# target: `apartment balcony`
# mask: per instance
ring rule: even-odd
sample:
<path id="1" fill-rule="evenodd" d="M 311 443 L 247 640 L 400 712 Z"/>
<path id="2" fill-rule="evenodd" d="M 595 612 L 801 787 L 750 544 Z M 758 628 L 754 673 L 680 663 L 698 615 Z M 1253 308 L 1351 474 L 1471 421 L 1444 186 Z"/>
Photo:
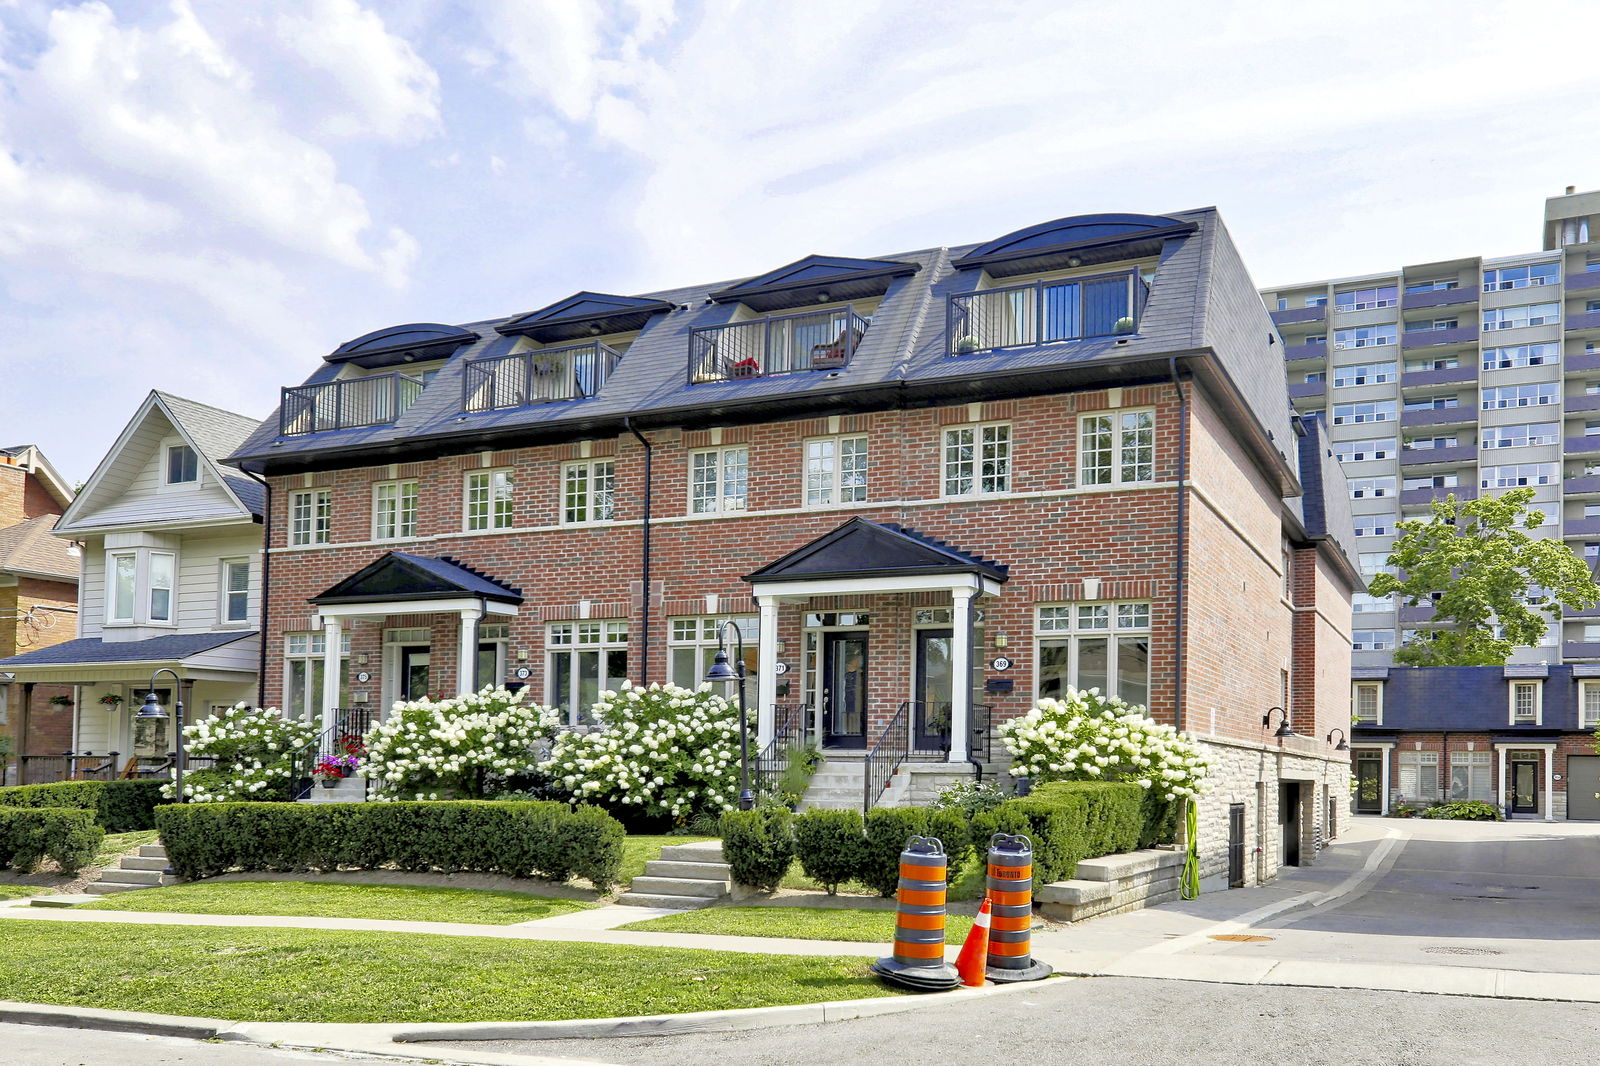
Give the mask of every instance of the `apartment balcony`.
<path id="1" fill-rule="evenodd" d="M 1315 359 L 1326 359 L 1328 352 L 1327 342 L 1316 342 L 1296 345 L 1283 345 L 1285 362 Z"/>
<path id="2" fill-rule="evenodd" d="M 841 369 L 849 364 L 870 322 L 849 308 L 791 315 L 775 316 L 721 326 L 692 329 L 689 350 L 689 380 L 693 383 L 724 381 L 812 371 Z"/>
<path id="3" fill-rule="evenodd" d="M 1402 335 L 1402 349 L 1407 350 L 1431 347 L 1466 344 L 1476 344 L 1480 332 L 1476 326 L 1463 326 L 1452 329 L 1432 329 L 1406 330 Z"/>
<path id="4" fill-rule="evenodd" d="M 462 409 L 464 413 L 476 413 L 592 397 L 609 377 L 622 357 L 618 351 L 598 341 L 587 344 L 536 350 L 495 357 L 475 359 L 464 365 Z"/>
<path id="5" fill-rule="evenodd" d="M 1600 290 L 1600 270 L 1587 270 L 1568 274 L 1565 283 L 1565 289 L 1568 293 Z"/>
<path id="6" fill-rule="evenodd" d="M 1568 456 L 1589 455 L 1600 454 L 1600 434 L 1566 437 L 1563 443 L 1563 453 Z"/>
<path id="7" fill-rule="evenodd" d="M 1145 289 L 1144 282 L 1131 272 L 1042 282 L 950 295 L 947 306 L 947 327 L 950 354 L 956 356 L 1134 333 L 1137 327 L 1136 317 Z"/>
<path id="8" fill-rule="evenodd" d="M 1592 372 L 1600 370 L 1600 351 L 1576 353 L 1566 356 L 1565 363 L 1566 373 L 1570 374 Z"/>
<path id="9" fill-rule="evenodd" d="M 1568 414 L 1600 411 L 1600 393 L 1594 394 L 1586 394 L 1571 395 L 1564 397 L 1564 409 Z"/>
<path id="10" fill-rule="evenodd" d="M 1477 462 L 1478 450 L 1476 446 L 1469 444 L 1436 448 L 1404 449 L 1399 454 L 1399 464 L 1403 468 L 1434 466 L 1459 466 Z"/>
<path id="11" fill-rule="evenodd" d="M 422 394 L 424 383 L 419 379 L 396 372 L 282 389 L 280 407 L 280 436 L 296 436 L 335 430 L 380 426 L 394 423 Z"/>
<path id="12" fill-rule="evenodd" d="M 1441 501 L 1453 494 L 1459 502 L 1471 501 L 1477 497 L 1477 490 L 1472 484 L 1449 487 L 1440 486 L 1401 490 L 1399 496 L 1400 507 L 1404 509 L 1415 508 L 1425 508 L 1435 501 Z"/>
<path id="13" fill-rule="evenodd" d="M 1567 333 L 1585 331 L 1600 330 L 1600 311 L 1575 312 L 1566 316 L 1565 329 Z"/>
<path id="14" fill-rule="evenodd" d="M 1468 305 L 1477 303 L 1479 295 L 1475 287 L 1460 287 L 1453 289 L 1432 290 L 1416 293 L 1405 293 L 1402 297 L 1402 309 L 1407 311 L 1417 309 Z"/>
<path id="15" fill-rule="evenodd" d="M 1305 382 L 1301 383 L 1293 383 L 1288 386 L 1288 394 L 1291 400 L 1320 397 L 1326 394 L 1326 382 Z"/>
<path id="16" fill-rule="evenodd" d="M 1280 326 L 1292 324 L 1324 321 L 1327 317 L 1325 305 L 1309 307 L 1274 310 L 1270 312 L 1270 317 L 1275 324 Z"/>
<path id="17" fill-rule="evenodd" d="M 1570 498 L 1600 496 L 1600 476 L 1587 475 L 1581 476 L 1569 477 L 1562 482 L 1562 496 Z"/>
<path id="18" fill-rule="evenodd" d="M 1476 423 L 1478 416 L 1477 409 L 1469 404 L 1453 407 L 1406 411 L 1400 412 L 1400 423 L 1403 429 L 1471 424 Z"/>
<path id="19" fill-rule="evenodd" d="M 1432 621 L 1437 609 L 1431 604 L 1412 607 L 1402 606 L 1398 609 L 1398 620 L 1401 625 L 1416 624 L 1425 624 Z"/>
<path id="20" fill-rule="evenodd" d="M 1578 517 L 1564 519 L 1562 533 L 1563 539 L 1600 539 L 1600 517 Z"/>
<path id="21" fill-rule="evenodd" d="M 1563 661 L 1600 659 L 1600 642 L 1576 641 L 1566 641 L 1561 645 Z"/>
<path id="22" fill-rule="evenodd" d="M 1563 610 L 1562 616 L 1564 620 L 1587 619 L 1600 619 L 1600 605 L 1586 609 L 1568 610 Z"/>
<path id="23" fill-rule="evenodd" d="M 1402 372 L 1401 385 L 1403 389 L 1418 387 L 1476 383 L 1479 375 L 1475 365 L 1468 365 L 1448 368 Z"/>

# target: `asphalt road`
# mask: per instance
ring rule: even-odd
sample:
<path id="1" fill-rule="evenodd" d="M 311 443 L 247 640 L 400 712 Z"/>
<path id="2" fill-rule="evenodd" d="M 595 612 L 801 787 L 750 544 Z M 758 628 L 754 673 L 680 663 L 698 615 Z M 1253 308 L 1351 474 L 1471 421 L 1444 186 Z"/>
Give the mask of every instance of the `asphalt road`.
<path id="1" fill-rule="evenodd" d="M 406 1060 L 347 1056 L 283 1050 L 247 1045 L 95 1031 L 0 1023 L 0 1063 L 4 1066 L 405 1066 Z"/>

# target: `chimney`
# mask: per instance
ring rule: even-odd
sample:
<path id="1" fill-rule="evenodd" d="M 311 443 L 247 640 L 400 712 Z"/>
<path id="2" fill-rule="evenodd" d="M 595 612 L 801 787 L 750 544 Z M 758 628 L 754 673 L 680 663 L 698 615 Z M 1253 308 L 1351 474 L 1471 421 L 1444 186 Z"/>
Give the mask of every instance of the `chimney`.
<path id="1" fill-rule="evenodd" d="M 1571 195 L 1575 194 L 1576 190 L 1576 186 L 1570 185 L 1565 188 L 1565 195 Z"/>

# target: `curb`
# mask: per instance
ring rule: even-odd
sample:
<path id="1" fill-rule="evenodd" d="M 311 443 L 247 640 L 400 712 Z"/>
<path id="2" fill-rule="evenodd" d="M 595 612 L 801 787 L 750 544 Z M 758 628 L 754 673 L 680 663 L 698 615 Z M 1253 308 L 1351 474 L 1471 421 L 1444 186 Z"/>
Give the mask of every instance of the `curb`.
<path id="1" fill-rule="evenodd" d="M 63 1028 L 76 1028 L 211 1040 L 236 1023 L 230 1021 L 98 1008 L 45 1005 L 0 1001 L 0 1022 Z"/>

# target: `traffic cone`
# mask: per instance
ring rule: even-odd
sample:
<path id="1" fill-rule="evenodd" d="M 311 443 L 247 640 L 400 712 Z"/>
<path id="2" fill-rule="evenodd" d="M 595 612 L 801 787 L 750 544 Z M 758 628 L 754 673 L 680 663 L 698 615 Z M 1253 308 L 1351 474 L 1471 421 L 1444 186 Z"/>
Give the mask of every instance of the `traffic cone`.
<path id="1" fill-rule="evenodd" d="M 989 899 L 985 897 L 956 961 L 956 969 L 964 986 L 980 988 L 984 986 L 991 919 L 991 907 Z"/>

